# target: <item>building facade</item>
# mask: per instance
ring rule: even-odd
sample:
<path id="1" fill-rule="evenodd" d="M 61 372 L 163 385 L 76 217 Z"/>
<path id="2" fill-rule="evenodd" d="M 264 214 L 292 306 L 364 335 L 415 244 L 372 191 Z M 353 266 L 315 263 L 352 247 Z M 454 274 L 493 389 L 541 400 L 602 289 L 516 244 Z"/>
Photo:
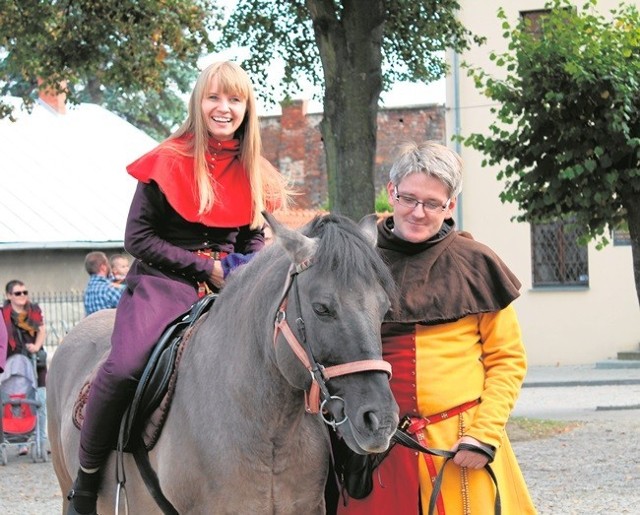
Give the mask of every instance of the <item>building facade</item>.
<path id="1" fill-rule="evenodd" d="M 261 122 L 263 145 L 265 157 L 278 169 L 292 180 L 294 187 L 302 194 L 296 200 L 296 207 L 304 209 L 318 209 L 327 205 L 327 178 L 324 151 L 320 129 L 323 113 L 307 113 L 307 101 L 297 99 L 282 106 L 282 115 L 262 117 Z M 434 140 L 445 143 L 445 106 L 434 104 L 420 105 L 380 109 L 378 113 L 377 148 L 375 163 L 375 185 L 377 193 L 387 184 L 389 171 L 398 144 L 406 140 Z"/>
<path id="2" fill-rule="evenodd" d="M 513 27 L 522 15 L 545 9 L 544 0 L 487 0 L 480 10 L 476 1 L 462 0 L 460 18 L 464 26 L 474 33 L 488 38 L 485 45 L 473 48 L 461 55 L 450 54 L 448 58 L 452 69 L 447 81 L 447 134 L 450 145 L 459 151 L 465 163 L 465 181 L 458 218 L 461 227 L 494 249 L 512 269 L 523 283 L 522 296 L 516 302 L 530 363 L 538 365 L 584 364 L 616 358 L 618 352 L 637 351 L 640 340 L 640 314 L 636 295 L 630 245 L 610 245 L 599 251 L 592 243 L 583 250 L 587 266 L 576 274 L 576 280 L 569 285 L 545 285 L 540 280 L 540 262 L 534 259 L 538 235 L 529 224 L 509 221 L 517 212 L 517 205 L 500 203 L 499 194 L 503 186 L 496 178 L 499 167 L 482 167 L 483 154 L 450 141 L 452 136 L 458 134 L 487 133 L 492 119 L 490 100 L 479 91 L 460 64 L 467 63 L 479 67 L 493 77 L 499 77 L 500 71 L 489 57 L 491 50 L 500 53 L 507 51 L 508 41 L 502 37 L 503 30 L 496 14 L 500 6 L 504 9 Z M 604 14 L 617 5 L 617 0 L 599 0 L 598 9 Z"/>

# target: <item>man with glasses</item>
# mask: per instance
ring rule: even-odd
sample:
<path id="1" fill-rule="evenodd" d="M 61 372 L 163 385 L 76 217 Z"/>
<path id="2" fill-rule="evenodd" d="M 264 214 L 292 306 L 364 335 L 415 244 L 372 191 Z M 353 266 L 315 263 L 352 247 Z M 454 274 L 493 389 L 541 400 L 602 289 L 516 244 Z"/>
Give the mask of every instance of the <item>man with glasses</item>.
<path id="1" fill-rule="evenodd" d="M 493 513 L 495 488 L 485 467 L 489 462 L 497 478 L 503 513 L 532 514 L 535 510 L 505 431 L 507 420 L 519 394 L 526 370 L 526 358 L 518 321 L 512 303 L 519 295 L 520 282 L 492 250 L 456 229 L 452 218 L 462 187 L 462 163 L 460 157 L 448 148 L 435 142 L 404 144 L 391 169 L 387 190 L 394 213 L 378 223 L 378 248 L 390 267 L 399 288 L 398 301 L 388 313 L 382 327 L 383 356 L 393 367 L 391 386 L 410 435 L 424 446 L 455 451 L 455 457 L 446 467 L 439 495 L 434 496 L 437 514 Z M 443 465 L 443 460 L 396 444 L 373 473 L 372 484 L 352 493 L 356 498 L 339 499 L 337 512 L 351 514 L 428 513 L 433 481 Z M 361 466 L 362 458 L 345 457 L 339 445 L 341 456 L 336 457 L 338 471 L 347 474 Z"/>
<path id="2" fill-rule="evenodd" d="M 5 291 L 6 299 L 1 309 L 4 322 L 7 332 L 7 358 L 15 354 L 22 354 L 27 356 L 36 355 L 42 349 L 45 342 L 46 336 L 43 314 L 38 304 L 29 301 L 29 293 L 24 283 L 18 280 L 11 280 L 6 284 Z M 43 362 L 37 366 L 37 388 L 36 397 L 42 406 L 37 411 L 38 421 L 38 437 L 43 449 L 47 447 L 46 420 L 46 378 L 47 372 L 46 353 L 43 353 L 44 357 Z M 22 446 L 19 451 L 20 456 L 28 454 L 28 446 Z"/>

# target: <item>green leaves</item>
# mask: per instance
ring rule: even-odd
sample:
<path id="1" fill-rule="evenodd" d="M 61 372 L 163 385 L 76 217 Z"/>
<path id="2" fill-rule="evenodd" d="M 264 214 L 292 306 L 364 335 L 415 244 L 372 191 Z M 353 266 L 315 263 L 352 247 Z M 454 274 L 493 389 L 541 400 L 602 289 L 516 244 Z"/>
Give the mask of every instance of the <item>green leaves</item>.
<path id="1" fill-rule="evenodd" d="M 282 82 L 288 93 L 293 93 L 303 78 L 317 85 L 324 85 L 328 74 L 334 75 L 348 68 L 348 63 L 343 62 L 339 52 L 324 56 L 325 62 L 331 63 L 331 70 L 321 64 L 319 47 L 327 48 L 347 40 L 365 46 L 374 46 L 378 55 L 377 63 L 371 63 L 371 67 L 377 66 L 382 69 L 383 90 L 396 81 L 415 81 L 428 83 L 443 77 L 447 70 L 442 52 L 448 48 L 460 51 L 467 47 L 471 41 L 482 41 L 468 32 L 458 21 L 455 14 L 459 6 L 458 0 L 396 0 L 382 3 L 378 0 L 367 2 L 349 2 L 351 11 L 356 11 L 358 16 L 347 16 L 344 11 L 346 2 L 342 0 L 333 2 L 322 0 L 292 0 L 285 2 L 275 2 L 271 0 L 239 0 L 218 42 L 223 48 L 244 47 L 249 50 L 249 56 L 242 64 L 258 81 L 259 89 L 265 90 L 272 61 L 276 56 L 286 61 Z M 376 32 L 371 28 L 382 28 L 382 38 L 372 37 Z M 344 49 L 355 58 L 358 48 Z M 352 18 L 360 23 L 351 23 Z"/>
<path id="2" fill-rule="evenodd" d="M 461 3 L 456 0 L 313 0 L 239 0 L 218 42 L 224 47 L 244 47 L 249 55 L 242 63 L 254 80 L 259 95 L 265 100 L 272 96 L 267 84 L 276 77 L 271 74 L 274 61 L 283 59 L 284 67 L 281 82 L 289 96 L 300 89 L 300 83 L 305 79 L 323 88 L 324 108 L 321 130 L 327 166 L 329 204 L 331 208 L 356 220 L 371 211 L 374 205 L 376 114 L 381 92 L 394 82 L 403 80 L 429 82 L 444 76 L 447 69 L 444 59 L 444 49 L 463 51 L 472 41 L 481 42 L 461 25 L 456 15 Z"/>
<path id="3" fill-rule="evenodd" d="M 498 11 L 508 43 L 508 51 L 503 54 L 492 53 L 491 58 L 498 67 L 510 72 L 504 80 L 498 81 L 481 70 L 470 68 L 477 87 L 499 106 L 488 134 L 471 134 L 464 143 L 485 154 L 485 164 L 499 164 L 498 180 L 507 180 L 501 199 L 505 202 L 516 202 L 522 210 L 519 220 L 534 222 L 569 214 L 573 216 L 585 237 L 602 239 L 608 226 L 618 222 L 629 209 L 629 191 L 640 192 L 640 178 L 637 172 L 640 149 L 640 71 L 640 17 L 636 7 L 622 4 L 607 18 L 595 10 L 596 0 L 589 1 L 580 10 L 567 0 L 553 0 L 547 4 L 549 13 L 534 20 L 523 20 L 511 27 L 503 10 Z M 635 230 L 640 234 L 640 225 Z"/>
<path id="4" fill-rule="evenodd" d="M 205 52 L 213 49 L 208 35 L 219 23 L 220 12 L 214 0 L 65 0 L 55 2 L 31 0 L 0 0 L 0 46 L 4 52 L 0 73 L 4 93 L 18 91 L 26 99 L 37 97 L 36 80 L 43 79 L 43 86 L 65 91 L 70 102 L 78 102 L 92 82 L 92 94 L 100 96 L 109 91 L 118 91 L 127 94 L 150 90 L 160 96 L 171 86 L 182 86 L 183 81 L 178 78 L 182 63 L 187 63 L 195 72 L 197 59 Z"/>

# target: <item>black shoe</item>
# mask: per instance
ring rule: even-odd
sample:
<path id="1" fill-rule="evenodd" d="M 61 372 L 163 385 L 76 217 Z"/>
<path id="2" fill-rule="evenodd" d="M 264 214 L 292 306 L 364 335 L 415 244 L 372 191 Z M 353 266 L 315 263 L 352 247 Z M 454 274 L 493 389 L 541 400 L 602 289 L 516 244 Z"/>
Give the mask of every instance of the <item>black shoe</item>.
<path id="1" fill-rule="evenodd" d="M 99 472 L 90 474 L 79 469 L 77 477 L 67 498 L 70 501 L 66 515 L 97 515 L 96 507 L 97 503 L 97 494 L 100 484 L 100 477 Z"/>

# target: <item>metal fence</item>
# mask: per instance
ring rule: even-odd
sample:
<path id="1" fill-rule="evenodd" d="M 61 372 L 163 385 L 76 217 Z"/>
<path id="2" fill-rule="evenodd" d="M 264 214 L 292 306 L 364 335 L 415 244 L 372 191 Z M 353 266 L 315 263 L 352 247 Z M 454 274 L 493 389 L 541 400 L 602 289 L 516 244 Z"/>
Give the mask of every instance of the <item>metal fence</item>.
<path id="1" fill-rule="evenodd" d="M 46 340 L 45 345 L 49 354 L 51 356 L 65 335 L 84 317 L 83 292 L 71 291 L 67 292 L 35 292 L 30 295 L 32 301 L 38 303 L 42 311 L 44 317 L 46 330 Z"/>

